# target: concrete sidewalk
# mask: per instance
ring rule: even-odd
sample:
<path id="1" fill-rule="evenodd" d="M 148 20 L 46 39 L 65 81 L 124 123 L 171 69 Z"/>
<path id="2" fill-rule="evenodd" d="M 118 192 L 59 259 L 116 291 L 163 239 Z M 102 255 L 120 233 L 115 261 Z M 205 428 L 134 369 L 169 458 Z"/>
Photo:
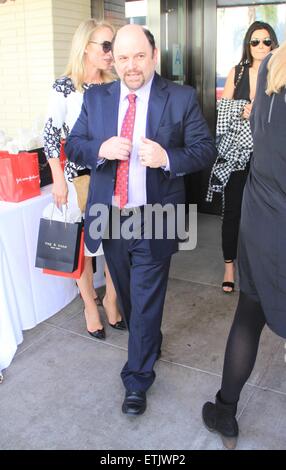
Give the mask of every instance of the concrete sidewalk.
<path id="1" fill-rule="evenodd" d="M 0 414 L 1 420 L 0 449 L 58 449 L 145 450 L 222 449 L 219 437 L 206 431 L 201 420 L 201 405 L 207 400 L 212 400 L 220 385 L 225 344 L 239 294 L 225 295 L 220 288 L 223 272 L 220 244 L 220 218 L 212 215 L 199 215 L 198 246 L 195 251 L 178 253 L 173 257 L 162 328 L 164 336 L 161 359 L 156 363 L 156 381 L 148 393 L 148 407 L 144 415 L 135 418 L 123 416 L 121 409 L 124 391 L 119 375 L 126 358 L 128 334 L 106 327 L 107 335 L 106 341 L 95 340 L 88 335 L 85 328 L 82 303 L 79 297 L 58 314 L 25 333 L 25 338 L 9 368 L 4 373 L 4 381 L 0 386 Z M 241 396 L 238 412 L 240 431 L 238 449 L 286 449 L 286 381 L 285 342 L 265 327 L 261 342 L 256 366 Z M 102 310 L 102 319 L 106 321 Z"/>

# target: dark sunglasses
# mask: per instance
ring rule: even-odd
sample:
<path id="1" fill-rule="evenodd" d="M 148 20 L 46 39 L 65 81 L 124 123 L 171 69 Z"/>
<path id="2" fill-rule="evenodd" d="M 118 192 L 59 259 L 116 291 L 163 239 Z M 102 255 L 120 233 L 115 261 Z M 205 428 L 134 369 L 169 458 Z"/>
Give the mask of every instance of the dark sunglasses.
<path id="1" fill-rule="evenodd" d="M 112 45 L 110 41 L 105 41 L 101 43 L 98 43 L 100 42 L 90 40 L 89 42 L 92 43 L 94 43 L 102 46 L 102 49 L 104 53 L 107 53 L 111 51 L 111 49 Z"/>
<path id="2" fill-rule="evenodd" d="M 272 41 L 269 37 L 269 39 L 265 39 L 261 40 L 257 39 L 250 40 L 249 44 L 253 47 L 256 47 L 262 42 L 265 46 L 270 47 L 272 45 Z"/>

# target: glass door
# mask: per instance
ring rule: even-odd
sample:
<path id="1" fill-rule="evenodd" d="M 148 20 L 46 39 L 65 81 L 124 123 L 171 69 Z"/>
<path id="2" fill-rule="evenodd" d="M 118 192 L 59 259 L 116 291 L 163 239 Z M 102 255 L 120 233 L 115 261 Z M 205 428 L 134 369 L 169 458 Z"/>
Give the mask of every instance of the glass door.
<path id="1" fill-rule="evenodd" d="M 186 0 L 161 0 L 161 72 L 162 76 L 180 84 L 186 83 L 186 35 L 187 37 L 186 28 L 187 15 L 186 12 Z"/>

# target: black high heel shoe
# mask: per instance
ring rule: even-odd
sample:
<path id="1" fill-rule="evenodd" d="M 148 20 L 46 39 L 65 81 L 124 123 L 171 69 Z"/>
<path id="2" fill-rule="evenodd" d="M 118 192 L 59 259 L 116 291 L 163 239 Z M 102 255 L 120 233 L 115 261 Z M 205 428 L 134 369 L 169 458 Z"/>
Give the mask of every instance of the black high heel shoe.
<path id="1" fill-rule="evenodd" d="M 100 340 L 104 340 L 106 336 L 104 327 L 101 328 L 103 329 L 98 329 L 94 331 L 89 331 L 87 328 L 87 332 L 93 337 Z M 86 314 L 84 309 L 84 315 L 86 318 Z"/>
<path id="2" fill-rule="evenodd" d="M 109 323 L 109 325 L 113 328 L 117 330 L 122 330 L 122 331 L 127 329 L 125 323 L 123 319 L 119 321 L 118 321 L 114 324 Z"/>
<path id="3" fill-rule="evenodd" d="M 122 331 L 127 329 L 125 322 L 122 318 L 119 322 L 118 320 L 115 324 L 111 324 L 109 321 L 109 325 L 113 328 L 117 330 L 121 330 Z M 105 312 L 108 319 L 108 317 L 106 307 L 105 308 L 104 301 L 105 297 L 103 297 L 102 302 L 103 307 L 105 310 Z"/>
<path id="4" fill-rule="evenodd" d="M 106 336 L 105 333 L 105 329 L 103 328 L 101 329 L 99 329 L 93 332 L 91 332 L 88 330 L 87 330 L 90 335 L 95 338 L 100 340 L 104 340 Z"/>
<path id="5" fill-rule="evenodd" d="M 225 294 L 229 294 L 233 293 L 235 289 L 235 285 L 234 281 L 224 281 L 222 284 L 222 289 Z M 234 260 L 225 260 L 224 263 L 228 264 L 233 263 L 234 263 Z M 230 290 L 226 290 L 224 289 L 225 287 L 230 288 Z"/>

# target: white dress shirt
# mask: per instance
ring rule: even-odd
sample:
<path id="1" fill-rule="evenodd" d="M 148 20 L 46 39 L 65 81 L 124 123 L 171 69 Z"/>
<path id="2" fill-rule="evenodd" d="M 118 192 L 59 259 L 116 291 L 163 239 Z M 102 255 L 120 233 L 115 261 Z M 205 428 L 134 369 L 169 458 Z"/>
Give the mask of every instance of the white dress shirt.
<path id="1" fill-rule="evenodd" d="M 147 201 L 146 194 L 146 167 L 141 164 L 138 154 L 138 150 L 141 143 L 141 137 L 146 137 L 146 128 L 148 105 L 153 77 L 146 84 L 135 92 L 136 96 L 136 110 L 132 143 L 132 150 L 130 155 L 129 168 L 128 191 L 128 202 L 125 207 L 135 207 L 145 205 Z M 118 135 L 120 135 L 123 122 L 129 103 L 127 96 L 131 93 L 123 82 L 121 82 L 119 107 L 118 116 Z"/>

